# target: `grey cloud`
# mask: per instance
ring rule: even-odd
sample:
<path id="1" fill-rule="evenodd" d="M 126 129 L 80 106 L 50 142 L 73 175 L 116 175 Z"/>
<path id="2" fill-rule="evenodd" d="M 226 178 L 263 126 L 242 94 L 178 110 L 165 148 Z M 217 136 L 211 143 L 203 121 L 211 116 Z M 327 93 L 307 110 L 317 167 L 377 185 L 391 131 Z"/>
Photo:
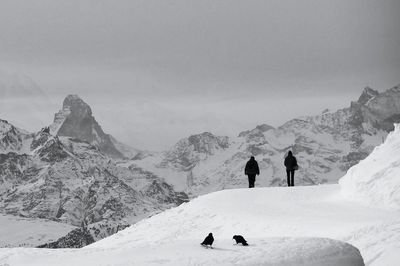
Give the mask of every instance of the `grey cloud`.
<path id="1" fill-rule="evenodd" d="M 120 94 L 122 98 L 131 99 L 141 98 L 159 103 L 167 99 L 179 106 L 178 101 L 203 103 L 220 101 L 227 108 L 233 108 L 232 102 L 248 102 L 248 109 L 225 118 L 237 124 L 252 113 L 251 103 L 261 99 L 266 106 L 282 99 L 291 99 L 295 105 L 291 110 L 285 110 L 277 117 L 265 117 L 278 123 L 290 116 L 294 116 L 302 109 L 319 111 L 321 105 L 316 101 L 304 102 L 306 97 L 332 98 L 332 106 L 344 106 L 357 95 L 365 84 L 382 90 L 399 83 L 400 63 L 400 2 L 395 0 L 382 1 L 362 0 L 321 1 L 317 0 L 295 1 L 167 1 L 139 0 L 135 1 L 73 0 L 68 1 L 46 0 L 25 1 L 19 0 L 3 0 L 0 4 L 0 68 L 26 73 L 34 79 L 49 94 L 59 100 L 67 93 L 77 93 L 88 99 L 111 94 Z M 216 103 L 211 111 L 217 116 L 224 111 Z M 338 104 L 346 98 L 346 103 Z M 205 122 L 204 128 L 211 126 Z M 250 123 L 264 122 L 255 120 Z"/>

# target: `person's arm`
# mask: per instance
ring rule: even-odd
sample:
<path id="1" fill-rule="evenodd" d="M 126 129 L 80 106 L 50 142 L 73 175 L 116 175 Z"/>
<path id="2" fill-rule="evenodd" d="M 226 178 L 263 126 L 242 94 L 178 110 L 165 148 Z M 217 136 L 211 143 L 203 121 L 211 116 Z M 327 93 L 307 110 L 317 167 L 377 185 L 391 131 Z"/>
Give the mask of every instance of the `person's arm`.
<path id="1" fill-rule="evenodd" d="M 258 162 L 256 166 L 257 174 L 258 176 L 260 173 L 258 164 Z"/>
<path id="2" fill-rule="evenodd" d="M 249 163 L 247 161 L 245 168 L 245 172 L 244 170 L 245 174 L 246 175 L 247 175 L 248 167 Z"/>

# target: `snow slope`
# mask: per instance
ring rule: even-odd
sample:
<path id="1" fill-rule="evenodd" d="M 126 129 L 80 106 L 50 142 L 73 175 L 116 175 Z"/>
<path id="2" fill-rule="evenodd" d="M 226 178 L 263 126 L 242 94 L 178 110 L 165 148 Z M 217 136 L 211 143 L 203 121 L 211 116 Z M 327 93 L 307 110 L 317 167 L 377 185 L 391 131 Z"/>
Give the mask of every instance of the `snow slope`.
<path id="1" fill-rule="evenodd" d="M 387 258 L 381 253 L 393 249 L 400 251 L 400 212 L 369 207 L 362 204 L 349 201 L 341 196 L 340 185 L 323 185 L 319 186 L 284 188 L 257 188 L 252 190 L 244 189 L 227 190 L 206 195 L 179 207 L 164 212 L 147 220 L 142 221 L 116 235 L 93 244 L 87 248 L 104 248 L 108 246 L 122 247 L 128 247 L 132 250 L 142 246 L 164 245 L 170 241 L 197 240 L 203 238 L 206 233 L 211 232 L 220 239 L 224 240 L 229 239 L 235 234 L 243 234 L 251 244 L 256 239 L 268 239 L 272 237 L 322 237 L 348 241 L 353 245 L 359 248 L 367 265 L 380 265 L 379 261 Z M 369 234 L 375 232 L 381 236 L 375 237 Z"/>
<path id="2" fill-rule="evenodd" d="M 354 249 L 340 242 L 328 240 L 325 238 L 347 241 L 360 250 L 366 265 L 392 265 L 400 256 L 400 229 L 400 211 L 369 207 L 364 204 L 350 201 L 342 197 L 339 184 L 303 187 L 239 189 L 226 190 L 199 197 L 176 208 L 171 209 L 137 223 L 129 228 L 80 250 L 59 250 L 55 251 L 27 249 L 0 249 L 0 264 L 21 265 L 53 265 L 56 260 L 58 265 L 233 265 L 266 265 L 270 263 L 276 265 L 301 265 L 301 261 L 310 262 L 313 257 L 319 263 L 303 265 L 346 265 L 345 261 L 339 263 L 336 259 L 355 260 L 357 257 Z M 198 245 L 209 232 L 214 233 L 216 250 L 206 250 Z M 247 247 L 235 246 L 231 238 L 235 234 L 242 234 L 252 246 Z M 351 265 L 363 265 L 353 261 Z M 280 258 L 287 261 L 276 261 Z"/>
<path id="3" fill-rule="evenodd" d="M 0 263 L 4 262 L 8 265 L 88 265 L 136 265 L 140 266 L 149 265 L 228 265 L 250 265 L 299 266 L 303 265 L 312 266 L 338 266 L 360 266 L 364 264 L 358 250 L 351 245 L 329 239 L 307 238 L 272 238 L 268 239 L 258 239 L 253 246 L 245 247 L 238 245 L 233 245 L 230 240 L 219 241 L 218 245 L 223 246 L 211 249 L 206 249 L 191 241 L 178 241 L 164 245 L 155 247 L 144 246 L 133 249 L 123 247 L 116 249 L 109 248 L 105 249 L 57 250 L 45 250 L 21 249 L 10 249 L 0 254 Z"/>
<path id="4" fill-rule="evenodd" d="M 400 210 L 400 151 L 400 124 L 396 124 L 394 131 L 389 134 L 385 142 L 381 145 L 375 148 L 369 156 L 358 164 L 352 167 L 348 172 L 339 182 L 341 184 L 343 194 L 350 199 L 352 199 L 383 207 Z"/>

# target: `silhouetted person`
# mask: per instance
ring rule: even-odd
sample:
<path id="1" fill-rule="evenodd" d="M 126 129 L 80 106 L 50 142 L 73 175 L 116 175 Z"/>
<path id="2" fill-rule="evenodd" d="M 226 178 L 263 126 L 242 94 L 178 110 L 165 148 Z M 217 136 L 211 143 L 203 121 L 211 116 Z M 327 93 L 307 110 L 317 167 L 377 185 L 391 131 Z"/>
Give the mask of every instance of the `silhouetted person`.
<path id="1" fill-rule="evenodd" d="M 248 246 L 248 244 L 246 240 L 245 240 L 243 236 L 239 235 L 234 235 L 233 238 L 236 242 L 236 244 L 239 244 L 240 243 L 244 246 Z"/>
<path id="2" fill-rule="evenodd" d="M 209 233 L 209 234 L 204 240 L 201 244 L 201 245 L 206 246 L 212 246 L 212 245 L 214 241 L 214 239 L 212 233 Z"/>
<path id="3" fill-rule="evenodd" d="M 245 175 L 249 176 L 248 177 L 249 184 L 249 188 L 253 188 L 255 183 L 256 177 L 256 175 L 259 175 L 259 167 L 257 162 L 254 157 L 255 156 L 251 156 L 250 160 L 246 163 L 245 170 Z"/>
<path id="4" fill-rule="evenodd" d="M 298 168 L 298 166 L 297 161 L 295 155 L 294 157 L 291 150 L 290 152 L 289 150 L 288 155 L 285 159 L 284 164 L 286 166 L 287 180 L 288 186 L 294 186 L 294 176 L 295 170 L 299 169 Z"/>

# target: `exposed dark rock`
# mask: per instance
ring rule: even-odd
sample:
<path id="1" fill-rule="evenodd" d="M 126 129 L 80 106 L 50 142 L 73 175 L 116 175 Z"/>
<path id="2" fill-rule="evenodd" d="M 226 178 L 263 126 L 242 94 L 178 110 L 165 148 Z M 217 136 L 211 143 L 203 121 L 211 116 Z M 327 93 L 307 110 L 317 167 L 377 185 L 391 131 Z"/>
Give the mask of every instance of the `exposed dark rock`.
<path id="1" fill-rule="evenodd" d="M 63 145 L 56 136 L 54 138 L 46 142 L 44 146 L 40 148 L 38 153 L 40 157 L 43 161 L 50 162 L 58 162 L 68 157 L 68 154 L 64 149 Z"/>
<path id="2" fill-rule="evenodd" d="M 370 88 L 371 87 L 366 87 L 363 91 L 359 98 L 357 102 L 361 105 L 363 105 L 365 104 L 371 99 L 380 94 L 379 93 L 379 92 Z"/>
<path id="3" fill-rule="evenodd" d="M 52 249 L 65 248 L 81 248 L 85 246 L 95 242 L 94 238 L 93 237 L 90 233 L 90 231 L 85 228 L 77 228 L 70 232 L 65 236 L 60 238 L 56 241 L 38 246 L 37 248 L 48 248 Z"/>
<path id="4" fill-rule="evenodd" d="M 269 130 L 273 129 L 275 128 L 271 126 L 266 124 L 260 124 L 262 125 L 257 125 L 254 129 L 240 132 L 238 136 L 240 137 L 244 137 L 250 134 L 256 135 L 260 135 L 258 134 L 265 132 Z"/>
<path id="5" fill-rule="evenodd" d="M 49 128 L 48 127 L 43 129 L 40 132 L 35 135 L 33 139 L 31 144 L 30 149 L 33 150 L 40 146 L 44 145 L 49 138 L 51 138 L 51 136 L 49 132 Z"/>
<path id="6" fill-rule="evenodd" d="M 347 169 L 356 164 L 360 161 L 366 158 L 369 154 L 370 153 L 359 151 L 361 152 L 351 152 L 342 158 L 342 162 L 346 164 L 345 165 Z"/>
<path id="7" fill-rule="evenodd" d="M 165 166 L 169 165 L 180 168 L 186 171 L 188 171 L 196 165 L 200 161 L 206 157 L 214 154 L 218 151 L 222 151 L 226 149 L 230 146 L 229 138 L 225 136 L 216 136 L 208 132 L 203 133 L 189 136 L 188 138 L 181 139 L 172 149 L 167 152 L 166 159 L 161 164 L 161 166 Z"/>
<path id="8" fill-rule="evenodd" d="M 90 106 L 76 95 L 68 95 L 63 102 L 63 110 L 58 113 L 54 119 L 55 123 L 61 123 L 57 132 L 55 133 L 59 136 L 66 136 L 79 139 L 95 145 L 104 153 L 114 158 L 124 158 L 123 154 L 115 147 L 109 135 L 104 132 L 93 116 Z M 60 117 L 64 114 L 64 118 Z"/>

